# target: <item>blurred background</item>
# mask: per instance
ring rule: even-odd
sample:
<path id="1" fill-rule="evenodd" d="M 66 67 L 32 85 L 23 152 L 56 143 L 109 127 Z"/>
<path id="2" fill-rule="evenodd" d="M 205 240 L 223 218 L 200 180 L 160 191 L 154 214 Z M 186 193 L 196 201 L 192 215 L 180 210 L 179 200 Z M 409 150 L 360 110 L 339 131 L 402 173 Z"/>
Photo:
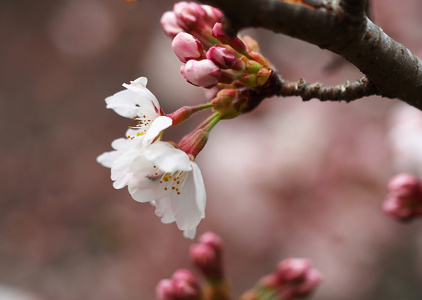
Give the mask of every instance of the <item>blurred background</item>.
<path id="1" fill-rule="evenodd" d="M 173 2 L 145 0 L 131 6 L 119 0 L 66 0 L 22 1 L 0 0 L 0 300 L 155 299 L 155 286 L 161 278 L 169 278 L 177 268 L 191 268 L 187 250 L 193 241 L 185 239 L 174 224 L 162 225 L 152 206 L 135 202 L 126 190 L 113 190 L 109 170 L 96 163 L 96 156 L 111 149 L 110 142 L 123 135 L 130 121 L 105 108 L 104 98 L 122 89 L 121 84 L 142 76 L 149 77 L 148 87 L 158 98 L 164 111 L 168 113 L 182 106 L 205 102 L 204 90 L 188 85 L 179 73 L 180 63 L 171 50 L 170 41 L 161 30 L 159 22 L 162 13 L 172 8 Z M 386 183 L 397 171 L 392 143 L 388 138 L 392 115 L 401 102 L 374 96 L 350 103 L 322 103 L 316 100 L 306 102 L 293 97 L 268 99 L 255 111 L 230 121 L 222 121 L 213 131 L 206 147 L 198 157 L 208 193 L 207 216 L 198 227 L 198 235 L 210 229 L 222 237 L 226 245 L 226 270 L 231 279 L 234 296 L 238 296 L 264 275 L 273 271 L 278 261 L 290 257 L 309 257 L 324 275 L 324 281 L 312 299 L 353 300 L 359 299 L 410 300 L 422 299 L 422 243 L 420 220 L 403 226 L 381 213 L 380 205 L 386 195 Z M 286 79 L 336 84 L 361 78 L 359 71 L 333 54 L 311 45 L 263 30 L 247 30 L 261 45 L 262 51 L 278 68 Z M 387 33 L 416 53 L 422 53 L 422 2 L 415 0 L 371 0 L 371 16 Z M 178 141 L 208 115 L 203 113 L 167 133 L 166 138 Z"/>

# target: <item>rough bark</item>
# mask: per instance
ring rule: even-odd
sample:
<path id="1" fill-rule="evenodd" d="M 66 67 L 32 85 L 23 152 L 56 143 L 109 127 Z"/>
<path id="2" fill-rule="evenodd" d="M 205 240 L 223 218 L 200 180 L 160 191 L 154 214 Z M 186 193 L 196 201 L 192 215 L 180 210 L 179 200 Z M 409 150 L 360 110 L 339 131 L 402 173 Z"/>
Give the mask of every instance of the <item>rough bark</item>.
<path id="1" fill-rule="evenodd" d="M 300 39 L 336 53 L 345 58 L 359 69 L 371 83 L 371 88 L 378 95 L 390 98 L 398 98 L 422 110 L 422 74 L 421 61 L 404 46 L 391 38 L 365 15 L 367 0 L 350 0 L 328 1 L 306 0 L 202 0 L 201 2 L 220 8 L 225 14 L 227 21 L 224 27 L 228 33 L 233 34 L 244 28 L 251 27 L 261 27 L 296 38 Z"/>

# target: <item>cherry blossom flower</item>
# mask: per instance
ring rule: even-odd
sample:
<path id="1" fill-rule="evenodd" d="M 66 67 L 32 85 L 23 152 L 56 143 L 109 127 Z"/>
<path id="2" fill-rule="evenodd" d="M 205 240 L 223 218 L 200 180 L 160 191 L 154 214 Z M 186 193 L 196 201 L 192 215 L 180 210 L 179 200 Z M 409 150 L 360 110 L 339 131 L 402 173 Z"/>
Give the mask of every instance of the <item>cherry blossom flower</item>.
<path id="1" fill-rule="evenodd" d="M 206 197 L 205 188 L 201 172 L 197 164 L 193 161 L 193 157 L 170 143 L 161 141 L 161 132 L 173 124 L 173 119 L 164 115 L 155 96 L 146 87 L 147 79 L 142 77 L 124 86 L 128 89 L 106 98 L 107 107 L 116 111 L 119 115 L 134 119 L 138 122 L 136 126 L 128 130 L 128 138 L 121 138 L 113 141 L 112 146 L 115 151 L 106 152 L 97 157 L 97 161 L 104 166 L 111 168 L 111 176 L 114 188 L 119 189 L 128 186 L 129 192 L 134 200 L 141 202 L 150 202 L 156 206 L 156 215 L 160 217 L 163 223 L 169 223 L 176 222 L 179 229 L 183 230 L 186 237 L 191 238 L 195 236 L 196 228 L 201 219 L 205 217 L 205 209 Z"/>
<path id="2" fill-rule="evenodd" d="M 133 199 L 139 202 L 150 202 L 156 205 L 156 215 L 160 217 L 163 223 L 169 223 L 176 222 L 179 229 L 183 230 L 186 237 L 193 238 L 200 220 L 205 217 L 206 192 L 201 172 L 198 166 L 185 152 L 166 142 L 158 141 L 151 144 L 138 147 L 128 147 L 116 150 L 118 157 L 112 157 L 111 172 L 111 178 L 114 182 L 113 186 L 117 189 L 127 186 Z M 145 136 L 150 140 L 151 130 Z M 101 164 L 101 155 L 98 160 Z"/>
<path id="3" fill-rule="evenodd" d="M 110 168 L 115 160 L 124 153 L 135 147 L 138 148 L 150 143 L 159 135 L 161 131 L 172 125 L 172 119 L 162 115 L 164 114 L 155 96 L 146 88 L 147 82 L 147 78 L 141 77 L 128 84 L 123 84 L 126 89 L 106 98 L 106 107 L 112 109 L 118 114 L 124 117 L 131 118 L 137 122 L 136 126 L 129 128 L 126 133 L 128 139 L 120 138 L 112 142 L 112 146 L 115 151 L 108 152 L 104 153 L 97 158 L 97 161 L 103 165 Z M 152 130 L 145 140 L 144 136 L 150 129 Z M 134 143 L 130 142 L 135 139 Z"/>

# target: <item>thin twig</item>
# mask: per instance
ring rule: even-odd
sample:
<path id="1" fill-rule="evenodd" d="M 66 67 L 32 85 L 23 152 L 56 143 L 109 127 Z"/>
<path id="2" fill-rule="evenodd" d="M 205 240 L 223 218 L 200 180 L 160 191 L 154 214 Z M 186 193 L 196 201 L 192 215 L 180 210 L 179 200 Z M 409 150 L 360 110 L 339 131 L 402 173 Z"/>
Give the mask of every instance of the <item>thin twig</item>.
<path id="1" fill-rule="evenodd" d="M 325 86 L 318 82 L 310 84 L 303 79 L 293 82 L 281 79 L 281 87 L 277 94 L 279 96 L 300 96 L 305 101 L 315 98 L 324 101 L 344 101 L 349 102 L 367 96 L 376 95 L 376 90 L 373 84 L 365 77 L 364 77 L 359 80 L 353 82 L 347 81 L 342 84 L 334 86 Z"/>

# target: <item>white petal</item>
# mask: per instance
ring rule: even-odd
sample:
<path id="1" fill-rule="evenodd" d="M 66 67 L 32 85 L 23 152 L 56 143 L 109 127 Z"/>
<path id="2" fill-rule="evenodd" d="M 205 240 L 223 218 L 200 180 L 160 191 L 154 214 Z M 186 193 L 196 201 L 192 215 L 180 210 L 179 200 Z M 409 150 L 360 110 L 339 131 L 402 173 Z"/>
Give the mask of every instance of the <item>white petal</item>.
<path id="1" fill-rule="evenodd" d="M 161 221 L 166 224 L 171 223 L 175 221 L 175 219 L 171 205 L 169 199 L 166 197 L 163 198 L 155 201 L 156 203 L 156 210 L 155 212 L 158 217 L 161 217 Z"/>
<path id="2" fill-rule="evenodd" d="M 111 143 L 111 145 L 113 148 L 114 149 L 122 152 L 126 152 L 134 147 L 135 144 L 134 141 L 126 138 L 118 138 Z"/>
<path id="3" fill-rule="evenodd" d="M 196 234 L 196 228 L 194 229 L 188 230 L 184 230 L 183 234 L 185 238 L 194 239 L 194 238 Z"/>
<path id="4" fill-rule="evenodd" d="M 168 193 L 164 190 L 164 186 L 159 183 L 160 177 L 154 178 L 144 174 L 140 173 L 136 173 L 132 178 L 128 188 L 131 195 L 133 199 L 139 202 L 149 202 L 165 197 Z"/>
<path id="5" fill-rule="evenodd" d="M 97 160 L 97 162 L 106 167 L 111 168 L 113 163 L 120 157 L 121 153 L 120 153 L 117 151 L 109 151 L 111 152 L 106 152 L 98 156 L 96 160 Z"/>
<path id="6" fill-rule="evenodd" d="M 205 199 L 203 194 L 199 195 L 202 198 L 198 201 L 198 190 L 201 191 L 204 187 L 197 187 L 194 179 L 193 172 L 189 172 L 188 176 L 181 191 L 180 195 L 174 193 L 170 193 L 171 204 L 178 228 L 182 230 L 190 230 L 196 228 L 200 221 L 205 215 L 204 211 L 205 205 Z"/>
<path id="7" fill-rule="evenodd" d="M 139 155 L 139 151 L 132 150 L 121 155 L 115 160 L 111 168 L 111 179 L 114 181 L 113 186 L 117 189 L 121 188 L 127 185 L 131 179 L 133 175 L 132 165 L 134 161 Z"/>
<path id="8" fill-rule="evenodd" d="M 195 162 L 191 162 L 193 178 L 196 191 L 196 203 L 198 207 L 202 212 L 203 214 L 202 216 L 204 219 L 205 215 L 206 197 L 206 193 L 205 186 L 201 171 L 199 167 Z"/>
<path id="9" fill-rule="evenodd" d="M 129 90 L 124 90 L 117 93 L 112 96 L 106 98 L 107 108 L 112 109 L 118 114 L 124 117 L 133 118 L 137 115 L 143 112 L 150 114 L 155 114 L 159 117 L 159 113 L 156 110 L 155 103 L 139 94 Z"/>
<path id="10" fill-rule="evenodd" d="M 166 129 L 172 125 L 172 119 L 168 117 L 164 116 L 158 116 L 152 123 L 149 129 L 146 133 L 146 134 L 142 136 L 143 141 L 143 145 L 146 146 L 152 143 L 155 138 L 160 134 L 160 132 Z"/>
<path id="11" fill-rule="evenodd" d="M 181 150 L 177 149 L 169 143 L 158 141 L 151 145 L 146 148 L 144 153 L 146 158 L 151 161 L 154 162 L 159 169 L 167 173 L 178 171 L 189 171 L 192 169 L 190 160 L 187 154 Z"/>
<path id="12" fill-rule="evenodd" d="M 113 183 L 113 187 L 116 189 L 120 189 L 124 187 L 129 184 L 130 181 L 132 177 L 132 174 L 130 173 L 122 173 L 121 175 L 117 177 Z"/>
<path id="13" fill-rule="evenodd" d="M 155 107 L 159 110 L 160 110 L 160 106 L 158 101 L 152 92 L 151 92 L 146 88 L 147 82 L 147 78 L 145 77 L 141 77 L 128 84 L 123 84 L 124 87 L 140 96 L 140 97 L 149 101 L 152 102 Z"/>

